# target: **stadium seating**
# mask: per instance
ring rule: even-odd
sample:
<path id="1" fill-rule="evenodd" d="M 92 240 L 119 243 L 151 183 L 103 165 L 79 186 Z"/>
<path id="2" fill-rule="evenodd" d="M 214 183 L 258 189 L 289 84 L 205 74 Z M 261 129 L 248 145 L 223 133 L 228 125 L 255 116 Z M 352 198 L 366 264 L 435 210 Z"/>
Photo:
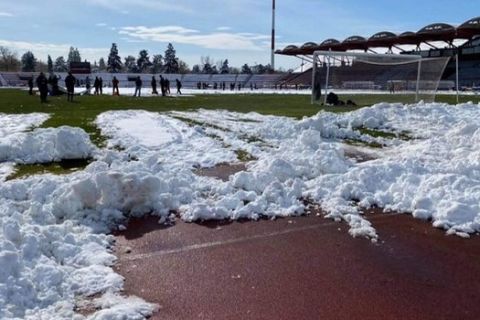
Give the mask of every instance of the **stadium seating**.
<path id="1" fill-rule="evenodd" d="M 281 74 L 254 74 L 245 83 L 244 86 L 248 88 L 249 87 L 253 86 L 260 89 L 263 88 L 273 88 L 277 85 L 278 81 L 284 76 Z"/>

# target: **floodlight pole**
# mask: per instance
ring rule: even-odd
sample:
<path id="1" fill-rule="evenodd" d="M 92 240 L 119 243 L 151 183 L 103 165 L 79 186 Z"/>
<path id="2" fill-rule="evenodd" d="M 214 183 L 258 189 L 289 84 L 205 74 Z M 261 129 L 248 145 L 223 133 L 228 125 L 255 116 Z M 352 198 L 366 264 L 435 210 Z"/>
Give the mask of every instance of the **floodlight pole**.
<path id="1" fill-rule="evenodd" d="M 275 71 L 275 58 L 274 54 L 275 48 L 275 0 L 272 0 L 272 29 L 271 48 L 271 67 L 272 71 Z"/>
<path id="2" fill-rule="evenodd" d="M 313 61 L 312 78 L 312 91 L 311 104 L 313 104 L 316 102 L 315 99 L 315 84 L 317 68 L 317 57 L 314 53 L 313 57 Z M 319 89 L 321 93 L 321 84 Z M 303 59 L 302 62 L 303 64 Z M 303 65 L 302 68 L 303 70 Z"/>
<path id="3" fill-rule="evenodd" d="M 456 61 L 456 99 L 458 105 L 459 103 L 459 57 L 458 50 L 457 48 Z"/>

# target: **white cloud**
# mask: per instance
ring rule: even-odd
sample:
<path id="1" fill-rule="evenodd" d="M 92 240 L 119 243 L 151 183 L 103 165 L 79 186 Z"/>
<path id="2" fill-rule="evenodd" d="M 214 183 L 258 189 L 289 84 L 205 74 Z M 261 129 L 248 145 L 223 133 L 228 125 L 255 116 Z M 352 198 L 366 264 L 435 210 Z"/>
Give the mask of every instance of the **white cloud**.
<path id="1" fill-rule="evenodd" d="M 170 1 L 162 0 L 137 0 L 133 1 L 129 0 L 87 0 L 88 4 L 100 6 L 112 10 L 117 11 L 123 14 L 127 14 L 130 12 L 124 8 L 133 8 L 137 9 L 140 8 L 158 11 L 174 11 L 187 13 L 188 12 L 192 12 L 191 8 L 188 6 L 177 4 Z"/>
<path id="2" fill-rule="evenodd" d="M 102 22 L 101 23 L 97 23 L 96 26 L 99 27 L 105 27 L 108 25 L 106 23 Z"/>
<path id="3" fill-rule="evenodd" d="M 14 15 L 12 13 L 0 11 L 0 17 L 13 17 Z"/>
<path id="4" fill-rule="evenodd" d="M 215 30 L 220 31 L 227 31 L 231 30 L 231 28 L 226 26 L 223 26 L 219 27 Z"/>
<path id="5" fill-rule="evenodd" d="M 218 32 L 203 34 L 197 30 L 189 29 L 179 26 L 166 26 L 154 27 L 137 26 L 133 27 L 124 27 L 118 32 L 122 35 L 127 36 L 132 39 L 147 41 L 169 43 L 167 42 L 186 44 L 210 49 L 233 50 L 242 50 L 255 51 L 262 50 L 262 45 L 257 41 L 269 39 L 269 36 L 255 33 L 238 33 Z"/>
<path id="6" fill-rule="evenodd" d="M 63 44 L 41 43 L 30 42 L 22 41 L 14 41 L 4 40 L 0 39 L 0 46 L 4 46 L 16 51 L 22 54 L 27 51 L 32 51 L 37 58 L 41 60 L 46 60 L 47 55 L 51 55 L 53 59 L 58 56 L 67 56 L 71 45 Z M 109 48 L 83 48 L 79 47 L 79 49 L 82 59 L 86 59 L 90 61 L 98 60 L 98 57 L 108 55 L 109 51 Z"/>

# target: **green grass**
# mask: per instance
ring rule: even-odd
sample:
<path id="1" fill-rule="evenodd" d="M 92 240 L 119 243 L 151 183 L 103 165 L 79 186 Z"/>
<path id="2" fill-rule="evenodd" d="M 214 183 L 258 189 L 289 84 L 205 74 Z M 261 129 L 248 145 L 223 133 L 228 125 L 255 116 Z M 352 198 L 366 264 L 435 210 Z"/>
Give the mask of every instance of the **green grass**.
<path id="1" fill-rule="evenodd" d="M 33 175 L 38 174 L 50 173 L 57 175 L 68 174 L 77 171 L 83 170 L 91 161 L 91 159 L 77 159 L 73 160 L 63 160 L 59 162 L 40 164 L 17 164 L 15 167 L 15 172 L 6 179 L 11 180 Z"/>
<path id="2" fill-rule="evenodd" d="M 345 101 L 349 99 L 355 101 L 359 107 L 342 106 L 334 107 L 311 105 L 309 95 L 248 94 L 234 95 L 209 95 L 187 96 L 178 98 L 164 97 L 150 97 L 136 98 L 129 96 L 75 96 L 75 103 L 66 102 L 66 97 L 49 97 L 49 103 L 42 105 L 39 101 L 39 97 L 28 95 L 26 91 L 14 89 L 1 89 L 0 94 L 0 113 L 13 114 L 39 112 L 49 113 L 51 116 L 41 127 L 57 127 L 65 125 L 82 128 L 89 134 L 93 143 L 100 147 L 105 146 L 105 139 L 93 122 L 99 114 L 111 110 L 138 109 L 157 112 L 176 111 L 190 111 L 198 109 L 221 109 L 243 113 L 250 112 L 257 112 L 261 114 L 301 118 L 305 116 L 311 116 L 322 110 L 333 112 L 347 112 L 382 101 L 387 102 L 408 102 L 412 97 L 399 95 L 341 95 L 340 98 Z M 70 168 L 64 169 L 61 164 L 52 164 L 37 166 L 18 166 L 15 177 L 38 172 L 45 172 L 64 173 L 71 172 Z M 456 96 L 437 96 L 437 101 L 455 104 Z M 461 96 L 461 102 L 471 101 L 478 103 L 480 98 L 472 96 Z M 248 161 L 251 157 L 240 150 L 238 155 L 240 159 Z M 189 119 L 180 119 L 187 121 L 190 125 L 201 124 Z M 248 140 L 257 141 L 254 137 Z M 242 121 L 251 121 L 247 119 Z"/>
<path id="3" fill-rule="evenodd" d="M 235 152 L 237 156 L 237 159 L 242 162 L 247 162 L 257 160 L 256 158 L 251 155 L 251 154 L 244 150 L 240 149 L 238 150 L 235 151 Z"/>
<path id="4" fill-rule="evenodd" d="M 302 95 L 281 95 L 269 94 L 247 95 L 202 95 L 177 98 L 161 97 L 151 97 L 135 98 L 128 96 L 113 97 L 109 96 L 76 96 L 76 103 L 68 103 L 65 97 L 49 97 L 49 104 L 41 105 L 37 96 L 29 96 L 26 91 L 11 89 L 0 90 L 0 113 L 21 113 L 44 112 L 52 114 L 51 118 L 44 123 L 42 127 L 55 127 L 66 125 L 82 128 L 94 137 L 99 137 L 99 133 L 93 122 L 100 113 L 110 110 L 138 109 L 161 112 L 175 110 L 180 111 L 195 110 L 200 108 L 209 109 L 222 109 L 239 112 L 257 112 L 263 114 L 300 118 L 316 114 L 320 110 L 325 110 L 331 112 L 342 112 L 351 111 L 363 106 L 371 105 L 380 101 L 390 102 L 403 101 L 410 98 L 400 95 L 341 95 L 342 100 L 350 99 L 355 101 L 359 107 L 349 107 L 345 106 L 333 107 L 310 105 L 310 96 Z M 438 101 L 455 104 L 455 96 L 438 96 Z M 479 102 L 480 97 L 466 96 L 461 96 L 461 102 L 472 101 Z"/>
<path id="5" fill-rule="evenodd" d="M 410 132 L 404 131 L 396 133 L 383 131 L 381 130 L 365 128 L 366 127 L 359 127 L 361 128 L 357 128 L 357 129 L 361 134 L 370 136 L 376 138 L 380 137 L 388 139 L 392 139 L 396 138 L 407 141 L 413 139 L 410 134 Z"/>

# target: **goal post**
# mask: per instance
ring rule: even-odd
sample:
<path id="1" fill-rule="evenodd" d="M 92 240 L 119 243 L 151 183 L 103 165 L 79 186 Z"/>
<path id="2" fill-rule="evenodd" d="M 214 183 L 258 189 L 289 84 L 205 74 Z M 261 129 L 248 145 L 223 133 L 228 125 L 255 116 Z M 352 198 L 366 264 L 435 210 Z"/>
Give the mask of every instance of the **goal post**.
<path id="1" fill-rule="evenodd" d="M 378 99 L 384 99 L 381 101 L 411 103 L 420 101 L 433 102 L 443 74 L 450 57 L 424 58 L 420 55 L 406 54 L 382 54 L 358 52 L 315 51 L 313 57 L 312 82 L 312 103 L 332 104 L 328 97 L 329 93 L 333 92 L 342 99 L 347 99 L 354 102 L 356 95 L 379 95 Z"/>

